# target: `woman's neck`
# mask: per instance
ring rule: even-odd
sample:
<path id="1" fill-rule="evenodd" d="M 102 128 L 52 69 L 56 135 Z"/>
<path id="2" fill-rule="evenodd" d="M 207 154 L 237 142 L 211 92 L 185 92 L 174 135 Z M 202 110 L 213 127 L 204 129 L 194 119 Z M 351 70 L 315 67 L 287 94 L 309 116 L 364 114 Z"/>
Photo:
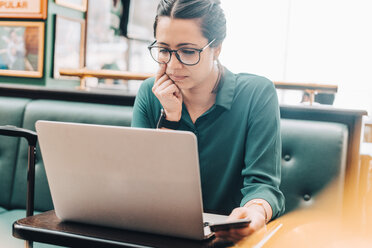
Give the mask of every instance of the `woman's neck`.
<path id="1" fill-rule="evenodd" d="M 217 65 L 215 65 L 212 72 L 211 71 L 211 75 L 206 82 L 202 83 L 199 87 L 195 87 L 191 89 L 183 90 L 182 91 L 183 96 L 183 100 L 185 104 L 188 108 L 195 109 L 210 107 L 215 103 L 216 94 L 214 93 L 214 89 L 216 85 L 217 81 L 219 77 L 219 70 Z"/>

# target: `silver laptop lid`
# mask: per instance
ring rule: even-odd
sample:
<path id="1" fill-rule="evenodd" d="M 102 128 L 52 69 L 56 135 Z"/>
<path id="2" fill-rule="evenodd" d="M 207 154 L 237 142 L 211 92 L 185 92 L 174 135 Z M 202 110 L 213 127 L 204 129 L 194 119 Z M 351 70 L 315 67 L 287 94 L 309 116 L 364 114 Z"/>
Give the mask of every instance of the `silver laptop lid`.
<path id="1" fill-rule="evenodd" d="M 147 232 L 196 239 L 204 239 L 201 190 L 196 136 L 192 132 L 172 131 L 69 123 L 42 121 L 37 121 L 36 127 L 42 155 L 55 209 L 56 215 L 63 220 L 74 221 Z"/>

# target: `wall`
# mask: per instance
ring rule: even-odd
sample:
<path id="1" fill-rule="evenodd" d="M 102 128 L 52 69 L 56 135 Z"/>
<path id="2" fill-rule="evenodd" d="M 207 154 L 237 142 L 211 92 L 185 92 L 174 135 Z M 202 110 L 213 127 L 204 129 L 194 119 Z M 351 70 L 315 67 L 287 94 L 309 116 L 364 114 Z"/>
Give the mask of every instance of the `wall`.
<path id="1" fill-rule="evenodd" d="M 339 84 L 339 89 L 335 102 L 336 107 L 365 109 L 372 113 L 372 77 L 370 71 L 372 67 L 372 17 L 372 1 L 368 0 L 227 0 L 221 0 L 228 20 L 228 33 L 221 56 L 221 62 L 234 72 L 248 72 L 266 76 L 274 81 L 302 82 L 332 84 Z M 0 82 L 42 85 L 53 87 L 66 87 L 78 85 L 78 81 L 70 80 L 58 80 L 53 78 L 54 22 L 55 14 L 81 19 L 86 15 L 82 12 L 55 4 L 55 0 L 49 0 L 48 15 L 45 32 L 44 75 L 41 79 L 9 77 L 0 77 Z M 284 97 L 297 101 L 298 93 L 292 95 L 288 94 Z"/>
<path id="2" fill-rule="evenodd" d="M 79 84 L 79 82 L 75 80 L 61 80 L 53 78 L 53 60 L 55 23 L 55 15 L 58 14 L 67 17 L 78 19 L 85 19 L 85 13 L 69 8 L 64 7 L 55 3 L 55 0 L 48 0 L 48 15 L 46 20 L 44 20 L 45 25 L 44 56 L 44 64 L 43 77 L 41 78 L 10 77 L 4 76 L 0 76 L 0 83 L 8 83 L 34 85 L 38 85 L 56 87 L 70 87 L 75 86 Z M 1 21 L 41 21 L 43 20 L 21 19 L 1 19 Z"/>
<path id="3" fill-rule="evenodd" d="M 365 109 L 372 113 L 372 77 L 370 71 L 372 67 L 372 19 L 372 2 L 368 0 L 252 0 L 245 1 L 238 0 L 221 0 L 228 20 L 228 34 L 221 57 L 221 61 L 234 72 L 248 72 L 263 75 L 275 81 L 301 82 L 331 84 L 339 85 L 339 91 L 336 96 L 335 107 Z"/>

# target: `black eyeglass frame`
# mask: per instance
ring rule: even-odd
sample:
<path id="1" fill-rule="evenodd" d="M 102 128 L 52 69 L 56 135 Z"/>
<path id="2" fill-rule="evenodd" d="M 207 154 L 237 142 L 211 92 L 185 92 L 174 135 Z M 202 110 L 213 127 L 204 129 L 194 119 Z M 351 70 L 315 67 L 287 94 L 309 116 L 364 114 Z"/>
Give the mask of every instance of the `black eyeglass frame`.
<path id="1" fill-rule="evenodd" d="M 183 64 L 188 66 L 192 66 L 198 64 L 200 61 L 200 56 L 201 52 L 202 52 L 213 43 L 216 39 L 214 39 L 211 41 L 201 49 L 193 48 L 186 48 L 189 50 L 193 50 L 199 52 L 199 58 L 197 62 L 192 64 L 188 64 L 183 62 L 180 58 L 179 54 L 178 53 L 179 50 L 186 49 L 184 48 L 180 48 L 176 50 L 169 49 L 165 47 L 159 46 L 154 46 L 154 45 L 157 41 L 156 39 L 152 44 L 148 46 L 149 51 L 151 56 L 157 63 L 162 64 L 168 64 L 170 61 L 172 57 L 172 53 L 174 53 L 179 62 Z M 170 54 L 169 59 L 167 62 L 160 62 L 155 59 L 152 54 L 151 51 L 152 48 L 162 48 L 166 49 L 169 53 Z"/>

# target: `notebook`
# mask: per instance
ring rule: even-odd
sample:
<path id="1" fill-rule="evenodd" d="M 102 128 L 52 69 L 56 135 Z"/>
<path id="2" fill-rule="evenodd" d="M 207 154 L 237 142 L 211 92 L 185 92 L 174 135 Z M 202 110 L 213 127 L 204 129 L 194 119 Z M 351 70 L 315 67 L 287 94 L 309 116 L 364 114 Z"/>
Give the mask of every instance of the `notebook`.
<path id="1" fill-rule="evenodd" d="M 225 220 L 227 216 L 203 213 L 202 199 L 197 144 L 196 136 L 191 132 L 83 124 L 61 122 L 37 121 L 36 128 L 47 177 L 56 214 L 61 220 L 85 223 L 172 236 L 200 240 L 208 238 L 213 235 L 205 223 L 221 222 Z"/>

